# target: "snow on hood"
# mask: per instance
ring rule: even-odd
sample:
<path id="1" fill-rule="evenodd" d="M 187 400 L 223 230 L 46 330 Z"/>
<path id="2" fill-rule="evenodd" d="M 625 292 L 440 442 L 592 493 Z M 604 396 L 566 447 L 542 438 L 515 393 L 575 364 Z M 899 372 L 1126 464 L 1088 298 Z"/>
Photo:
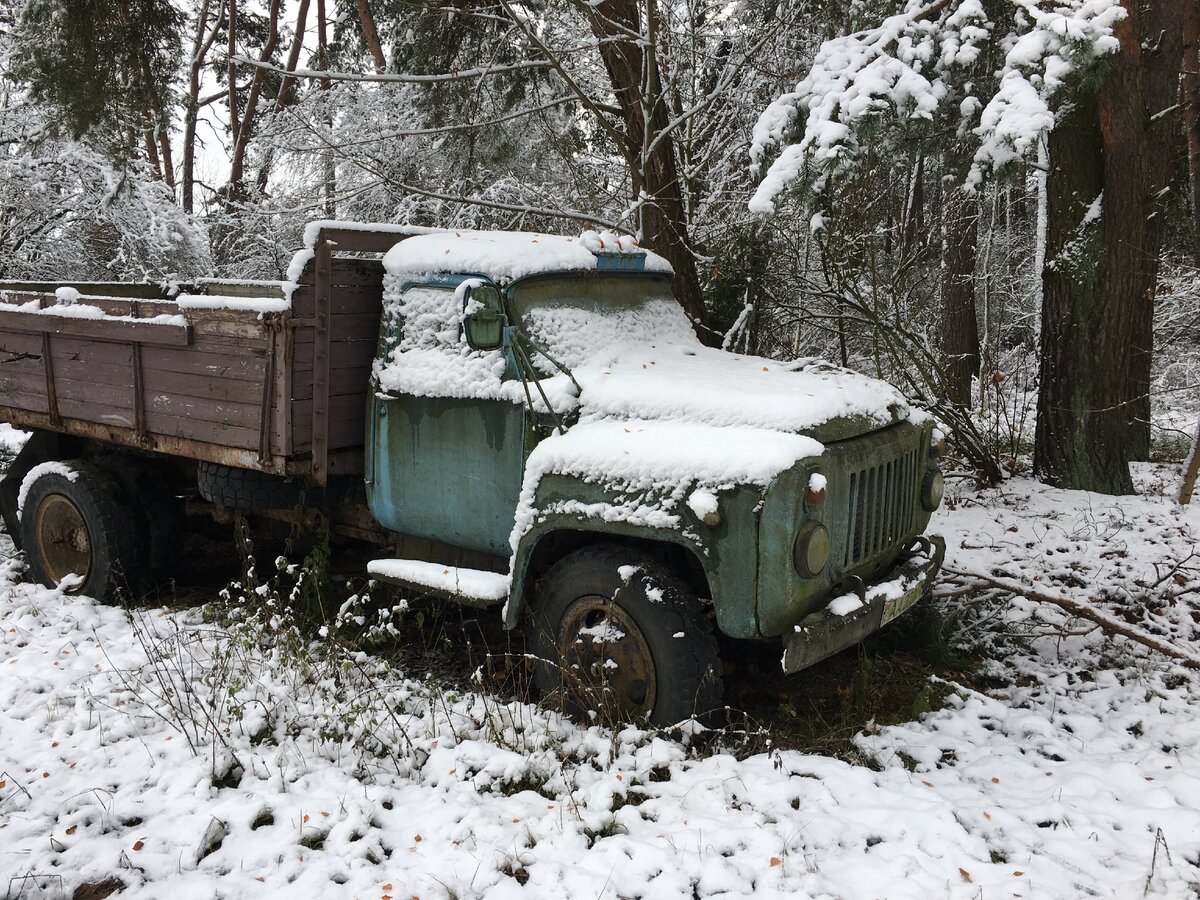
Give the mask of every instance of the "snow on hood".
<path id="1" fill-rule="evenodd" d="M 569 271 L 593 271 L 597 269 L 597 255 L 592 248 L 600 244 L 585 237 L 568 237 L 525 232 L 452 231 L 411 237 L 398 243 L 385 255 L 383 263 L 388 274 L 394 276 L 412 276 L 439 273 L 466 273 L 486 276 L 500 284 L 533 275 Z M 670 263 L 648 249 L 618 249 L 625 255 L 640 254 L 645 260 L 645 271 L 671 273 Z"/>
<path id="2" fill-rule="evenodd" d="M 831 368 L 796 371 L 796 365 L 758 357 L 738 355 L 698 345 L 626 346 L 604 361 L 596 360 L 574 372 L 582 388 L 580 403 L 582 416 L 694 422 L 716 427 L 743 428 L 807 434 L 819 440 L 835 440 L 842 437 L 848 423 L 854 422 L 856 433 L 886 426 L 909 417 L 910 411 L 901 392 L 885 382 L 844 370 Z"/>

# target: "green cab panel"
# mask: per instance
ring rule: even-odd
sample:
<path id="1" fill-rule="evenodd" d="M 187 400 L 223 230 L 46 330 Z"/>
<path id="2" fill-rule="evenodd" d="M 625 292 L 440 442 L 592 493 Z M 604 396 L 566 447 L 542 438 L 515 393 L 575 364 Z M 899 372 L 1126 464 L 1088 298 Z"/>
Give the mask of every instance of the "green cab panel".
<path id="1" fill-rule="evenodd" d="M 927 526 L 931 515 L 920 506 L 919 491 L 923 476 L 930 466 L 927 430 L 908 423 L 900 423 L 845 441 L 826 445 L 825 452 L 781 474 L 771 485 L 762 511 L 761 552 L 757 577 L 757 620 L 762 637 L 774 637 L 786 633 L 804 617 L 823 607 L 834 590 L 849 590 L 854 583 L 868 583 L 891 568 L 899 556 Z M 831 548 L 829 563 L 820 575 L 809 578 L 798 574 L 792 556 L 794 539 L 801 526 L 810 520 L 822 523 L 828 531 Z M 824 476 L 828 485 L 824 502 L 811 508 L 807 505 L 808 481 L 813 472 Z"/>
<path id="2" fill-rule="evenodd" d="M 389 530 L 501 556 L 510 555 L 509 540 L 521 487 L 525 455 L 526 428 L 524 407 L 506 401 L 406 396 L 383 397 L 373 393 L 368 414 L 370 433 L 367 490 L 369 509 L 381 525 Z"/>

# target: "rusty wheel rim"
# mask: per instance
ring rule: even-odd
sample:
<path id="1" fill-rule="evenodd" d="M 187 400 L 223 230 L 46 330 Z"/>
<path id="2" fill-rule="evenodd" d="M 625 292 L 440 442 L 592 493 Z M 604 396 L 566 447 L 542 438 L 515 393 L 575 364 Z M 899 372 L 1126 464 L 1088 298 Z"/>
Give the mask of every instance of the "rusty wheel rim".
<path id="1" fill-rule="evenodd" d="M 42 500 L 36 511 L 35 528 L 37 551 L 50 579 L 59 584 L 68 575 L 80 575 L 80 585 L 86 581 L 91 567 L 91 544 L 84 517 L 76 505 L 64 495 L 50 494 Z"/>
<path id="2" fill-rule="evenodd" d="M 558 645 L 563 665 L 563 680 L 567 693 L 588 709 L 594 708 L 628 717 L 651 714 L 656 700 L 656 670 L 650 648 L 640 628 L 626 610 L 608 598 L 590 595 L 579 598 L 566 610 L 560 627 Z"/>

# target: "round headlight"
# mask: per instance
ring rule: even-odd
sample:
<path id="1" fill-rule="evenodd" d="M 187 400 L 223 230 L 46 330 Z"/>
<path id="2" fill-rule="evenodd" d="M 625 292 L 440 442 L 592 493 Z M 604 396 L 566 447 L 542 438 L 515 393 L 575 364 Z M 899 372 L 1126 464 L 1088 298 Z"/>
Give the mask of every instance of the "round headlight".
<path id="1" fill-rule="evenodd" d="M 922 508 L 931 513 L 938 508 L 942 501 L 944 493 L 944 480 L 941 472 L 935 469 L 927 473 L 922 486 L 921 497 Z"/>
<path id="2" fill-rule="evenodd" d="M 799 531 L 794 542 L 793 557 L 795 568 L 802 577 L 814 577 L 820 574 L 829 562 L 831 549 L 829 534 L 825 526 L 818 522 L 811 521 L 804 524 Z"/>

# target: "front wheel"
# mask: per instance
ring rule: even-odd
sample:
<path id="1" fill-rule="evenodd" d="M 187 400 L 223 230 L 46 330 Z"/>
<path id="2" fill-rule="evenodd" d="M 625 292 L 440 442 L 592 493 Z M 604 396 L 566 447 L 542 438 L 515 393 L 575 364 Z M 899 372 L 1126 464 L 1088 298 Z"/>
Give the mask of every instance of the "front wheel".
<path id="1" fill-rule="evenodd" d="M 118 499 L 119 491 L 111 476 L 101 467 L 79 461 L 45 463 L 32 469 L 21 485 L 20 519 L 23 547 L 34 580 L 48 587 L 63 585 L 65 590 L 102 599 L 114 596 L 135 572 L 138 556 L 133 512 Z"/>
<path id="2" fill-rule="evenodd" d="M 577 712 L 596 712 L 611 723 L 646 719 L 653 725 L 664 726 L 712 712 L 722 698 L 721 665 L 715 637 L 698 599 L 674 571 L 644 554 L 617 546 L 596 546 L 577 551 L 558 562 L 539 582 L 531 617 L 536 685 L 544 696 Z"/>

